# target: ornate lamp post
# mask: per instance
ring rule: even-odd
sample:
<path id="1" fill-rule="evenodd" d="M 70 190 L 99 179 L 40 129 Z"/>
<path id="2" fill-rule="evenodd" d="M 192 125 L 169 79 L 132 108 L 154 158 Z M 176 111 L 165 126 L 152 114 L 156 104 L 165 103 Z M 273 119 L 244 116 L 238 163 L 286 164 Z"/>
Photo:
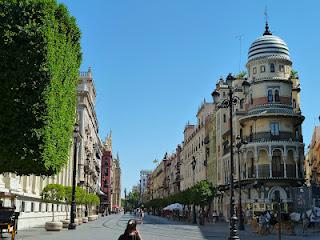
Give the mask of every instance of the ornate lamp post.
<path id="1" fill-rule="evenodd" d="M 124 192 L 125 197 L 124 200 L 124 215 L 126 213 L 127 209 L 127 191 L 125 187 Z"/>
<path id="2" fill-rule="evenodd" d="M 242 145 L 247 144 L 247 141 L 242 140 L 240 136 L 237 136 L 237 141 L 236 145 L 238 157 L 238 176 L 239 194 L 239 230 L 245 230 L 244 223 L 244 218 L 242 208 L 242 198 L 241 193 L 242 195 L 241 188 L 241 173 L 240 169 L 241 169 L 240 159 L 240 155 L 241 151 L 240 149 Z"/>
<path id="3" fill-rule="evenodd" d="M 70 230 L 76 229 L 76 225 L 74 221 L 76 216 L 76 205 L 75 196 L 76 178 L 76 174 L 77 166 L 76 168 L 77 162 L 77 143 L 79 131 L 79 127 L 80 128 L 78 123 L 76 123 L 74 127 L 74 133 L 73 135 L 74 139 L 74 143 L 73 162 L 73 167 L 72 186 L 72 199 L 70 215 L 70 223 L 68 227 L 69 231 Z"/>
<path id="4" fill-rule="evenodd" d="M 227 85 L 229 90 L 228 94 L 228 98 L 223 100 L 218 106 L 218 108 L 228 108 L 229 110 L 229 114 L 230 136 L 230 231 L 229 240 L 233 240 L 240 239 L 237 232 L 237 225 L 236 223 L 238 219 L 237 218 L 235 211 L 234 187 L 234 175 L 233 142 L 233 106 L 237 104 L 240 100 L 238 96 L 233 96 L 234 92 L 232 85 L 232 81 L 236 79 L 230 74 L 229 74 L 226 80 Z M 242 85 L 244 92 L 246 92 L 248 88 L 247 87 L 251 85 L 246 81 L 244 81 Z M 214 92 L 213 95 L 218 95 L 219 97 L 219 92 Z"/>
<path id="5" fill-rule="evenodd" d="M 197 163 L 195 158 L 193 155 L 192 159 L 193 157 L 193 161 L 191 163 L 192 168 L 193 172 L 193 187 L 195 184 L 195 171 L 196 163 Z M 195 204 L 193 204 L 193 224 L 194 224 L 198 223 L 196 221 L 196 213 Z"/>

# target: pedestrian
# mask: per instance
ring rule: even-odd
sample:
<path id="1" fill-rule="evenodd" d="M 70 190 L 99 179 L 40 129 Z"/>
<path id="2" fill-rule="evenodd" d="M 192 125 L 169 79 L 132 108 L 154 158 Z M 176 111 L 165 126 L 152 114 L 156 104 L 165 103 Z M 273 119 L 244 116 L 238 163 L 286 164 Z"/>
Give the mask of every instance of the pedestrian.
<path id="1" fill-rule="evenodd" d="M 119 240 L 142 240 L 142 238 L 139 232 L 136 227 L 137 223 L 135 219 L 130 219 L 127 224 L 125 231 L 118 239 Z"/>
<path id="2" fill-rule="evenodd" d="M 141 224 L 143 224 L 144 215 L 145 215 L 143 210 L 141 208 L 140 216 L 141 220 Z"/>

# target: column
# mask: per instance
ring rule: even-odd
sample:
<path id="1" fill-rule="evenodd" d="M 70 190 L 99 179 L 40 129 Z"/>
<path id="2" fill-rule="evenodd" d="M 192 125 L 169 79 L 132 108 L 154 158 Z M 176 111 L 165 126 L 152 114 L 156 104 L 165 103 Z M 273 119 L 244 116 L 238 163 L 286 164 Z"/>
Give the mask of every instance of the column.
<path id="1" fill-rule="evenodd" d="M 272 178 L 272 155 L 269 154 L 268 156 L 269 158 L 269 177 Z"/>
<path id="2" fill-rule="evenodd" d="M 0 191 L 5 191 L 5 185 L 4 181 L 4 177 L 1 173 L 0 178 Z"/>
<path id="3" fill-rule="evenodd" d="M 258 164 L 258 154 L 257 150 L 258 152 L 256 145 L 254 148 L 254 160 L 256 168 L 256 178 L 259 178 L 259 170 L 258 167 L 259 169 Z"/>
<path id="4" fill-rule="evenodd" d="M 287 178 L 287 174 L 286 167 L 287 163 L 286 165 L 287 155 L 283 155 L 282 159 L 284 166 L 284 177 Z"/>

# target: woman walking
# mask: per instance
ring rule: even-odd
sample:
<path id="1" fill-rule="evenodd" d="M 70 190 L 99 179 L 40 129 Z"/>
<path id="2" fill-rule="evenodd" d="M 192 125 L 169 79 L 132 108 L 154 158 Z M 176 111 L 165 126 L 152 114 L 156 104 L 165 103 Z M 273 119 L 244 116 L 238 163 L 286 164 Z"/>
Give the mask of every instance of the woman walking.
<path id="1" fill-rule="evenodd" d="M 137 223 L 136 220 L 132 219 L 128 221 L 124 234 L 121 235 L 118 240 L 142 240 L 142 238 L 139 232 L 136 227 Z"/>

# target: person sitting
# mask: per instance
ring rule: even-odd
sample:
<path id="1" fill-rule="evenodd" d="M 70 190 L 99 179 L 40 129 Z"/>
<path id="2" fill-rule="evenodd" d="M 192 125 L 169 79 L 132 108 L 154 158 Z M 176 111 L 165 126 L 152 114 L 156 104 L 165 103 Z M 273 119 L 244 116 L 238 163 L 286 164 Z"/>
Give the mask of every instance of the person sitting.
<path id="1" fill-rule="evenodd" d="M 142 240 L 142 238 L 139 232 L 136 227 L 137 223 L 136 220 L 132 219 L 130 219 L 127 224 L 124 234 L 121 235 L 118 240 Z"/>

